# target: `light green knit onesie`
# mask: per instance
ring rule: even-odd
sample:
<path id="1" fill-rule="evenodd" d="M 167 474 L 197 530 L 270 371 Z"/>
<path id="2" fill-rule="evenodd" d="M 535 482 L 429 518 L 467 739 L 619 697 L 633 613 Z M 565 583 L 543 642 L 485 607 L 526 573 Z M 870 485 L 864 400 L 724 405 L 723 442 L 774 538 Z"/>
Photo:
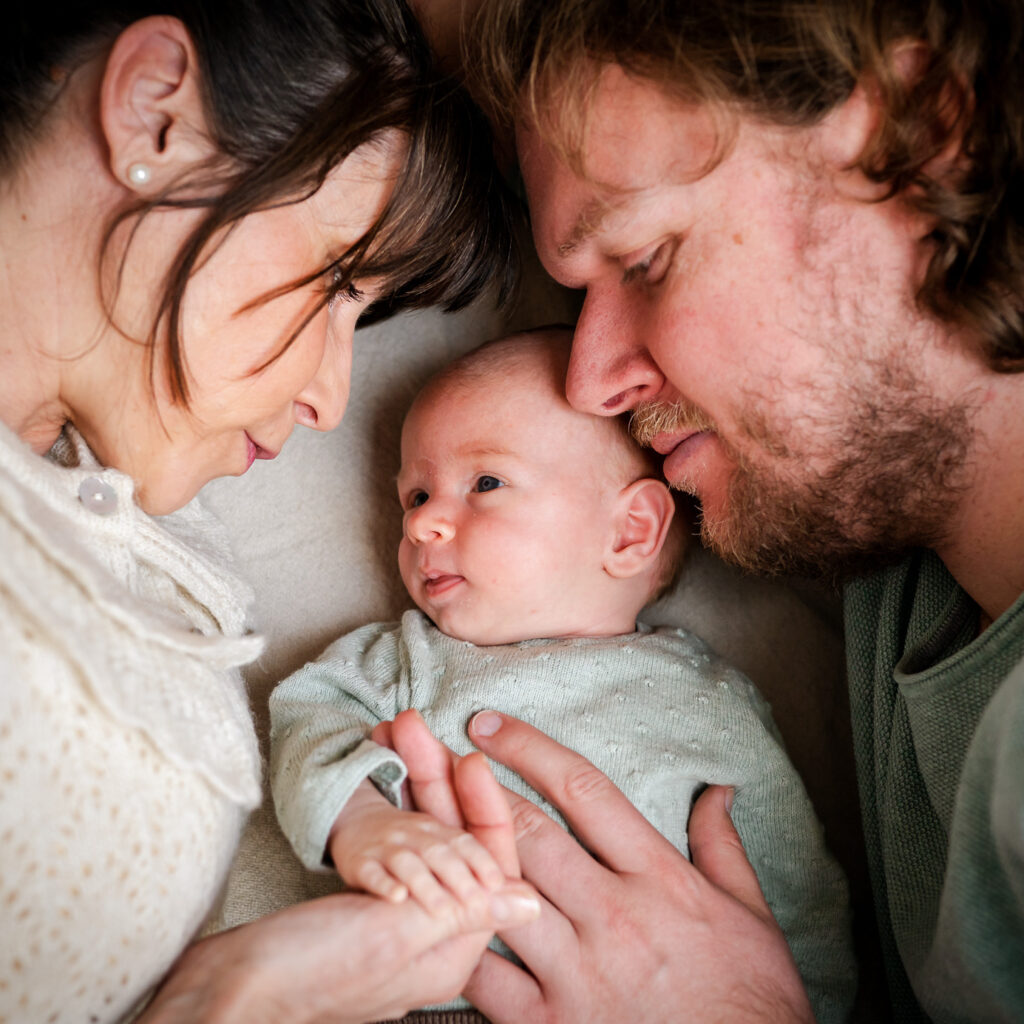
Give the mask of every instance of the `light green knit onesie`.
<path id="1" fill-rule="evenodd" d="M 771 907 L 787 936 L 820 1022 L 846 1020 L 853 999 L 856 975 L 849 934 L 847 892 L 841 872 L 825 848 L 821 831 L 799 777 L 783 751 L 766 705 L 747 679 L 711 654 L 701 641 L 681 630 L 644 631 L 620 637 L 529 641 L 505 646 L 477 647 L 439 633 L 420 612 L 410 611 L 399 623 L 369 625 L 339 639 L 321 657 L 281 683 L 272 696 L 272 785 L 281 825 L 307 868 L 321 869 L 328 831 L 357 784 L 369 776 L 395 801 L 404 769 L 393 753 L 365 739 L 373 725 L 411 706 L 418 709 L 437 736 L 460 754 L 472 750 L 465 731 L 470 716 L 482 708 L 495 708 L 531 722 L 603 768 L 655 826 L 685 853 L 687 819 L 693 798 L 704 782 L 736 785 L 732 815 Z M 496 764 L 499 781 L 558 815 L 516 776 Z"/>

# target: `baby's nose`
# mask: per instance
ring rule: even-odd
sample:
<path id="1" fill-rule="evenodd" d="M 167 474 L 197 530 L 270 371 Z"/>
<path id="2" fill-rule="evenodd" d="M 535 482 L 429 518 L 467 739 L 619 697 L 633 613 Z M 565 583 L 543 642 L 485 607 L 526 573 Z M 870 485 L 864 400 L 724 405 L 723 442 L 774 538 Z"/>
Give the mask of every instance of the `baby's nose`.
<path id="1" fill-rule="evenodd" d="M 416 543 L 425 543 L 433 541 L 446 541 L 451 539 L 455 534 L 454 518 L 444 507 L 443 503 L 436 499 L 428 499 L 407 513 L 405 524 L 406 532 L 410 539 Z"/>

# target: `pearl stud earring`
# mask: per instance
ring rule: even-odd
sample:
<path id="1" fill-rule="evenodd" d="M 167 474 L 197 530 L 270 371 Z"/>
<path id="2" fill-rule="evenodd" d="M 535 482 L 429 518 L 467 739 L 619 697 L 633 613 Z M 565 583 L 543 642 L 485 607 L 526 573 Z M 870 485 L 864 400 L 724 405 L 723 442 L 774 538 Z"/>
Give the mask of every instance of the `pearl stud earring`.
<path id="1" fill-rule="evenodd" d="M 134 185 L 144 185 L 150 182 L 151 176 L 151 170 L 145 163 L 134 163 L 128 167 L 127 175 L 129 182 Z"/>

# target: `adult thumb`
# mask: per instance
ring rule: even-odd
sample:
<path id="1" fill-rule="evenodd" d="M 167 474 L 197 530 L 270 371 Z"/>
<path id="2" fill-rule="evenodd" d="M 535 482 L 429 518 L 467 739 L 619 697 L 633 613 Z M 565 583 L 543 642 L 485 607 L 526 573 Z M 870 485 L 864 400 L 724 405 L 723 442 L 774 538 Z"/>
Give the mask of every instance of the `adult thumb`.
<path id="1" fill-rule="evenodd" d="M 691 813 L 688 831 L 691 860 L 707 880 L 739 901 L 759 917 L 774 923 L 774 919 L 729 813 L 734 792 L 730 787 L 709 786 L 698 798 Z"/>

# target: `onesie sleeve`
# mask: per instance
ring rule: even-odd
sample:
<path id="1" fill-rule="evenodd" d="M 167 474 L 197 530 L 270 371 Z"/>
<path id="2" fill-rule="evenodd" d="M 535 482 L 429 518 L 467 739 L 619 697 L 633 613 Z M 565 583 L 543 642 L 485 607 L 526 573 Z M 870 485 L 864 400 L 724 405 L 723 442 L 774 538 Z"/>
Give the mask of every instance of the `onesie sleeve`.
<path id="1" fill-rule="evenodd" d="M 375 744 L 368 737 L 374 726 L 395 716 L 407 673 L 401 631 L 395 624 L 375 624 L 363 627 L 338 639 L 318 658 L 281 682 L 271 695 L 271 788 L 280 825 L 303 864 L 310 870 L 325 870 L 324 856 L 329 832 L 342 808 L 363 780 L 369 777 L 390 801 L 400 804 L 400 786 L 406 775 L 404 765 L 393 751 Z"/>
<path id="2" fill-rule="evenodd" d="M 766 722 L 761 749 L 750 751 L 761 768 L 752 780 L 736 788 L 731 815 L 772 912 L 785 935 L 804 982 L 818 1024 L 836 1024 L 849 1020 L 856 994 L 857 968 L 853 950 L 849 896 L 845 876 L 825 845 L 824 834 L 799 776 L 777 738 L 777 731 Z"/>

